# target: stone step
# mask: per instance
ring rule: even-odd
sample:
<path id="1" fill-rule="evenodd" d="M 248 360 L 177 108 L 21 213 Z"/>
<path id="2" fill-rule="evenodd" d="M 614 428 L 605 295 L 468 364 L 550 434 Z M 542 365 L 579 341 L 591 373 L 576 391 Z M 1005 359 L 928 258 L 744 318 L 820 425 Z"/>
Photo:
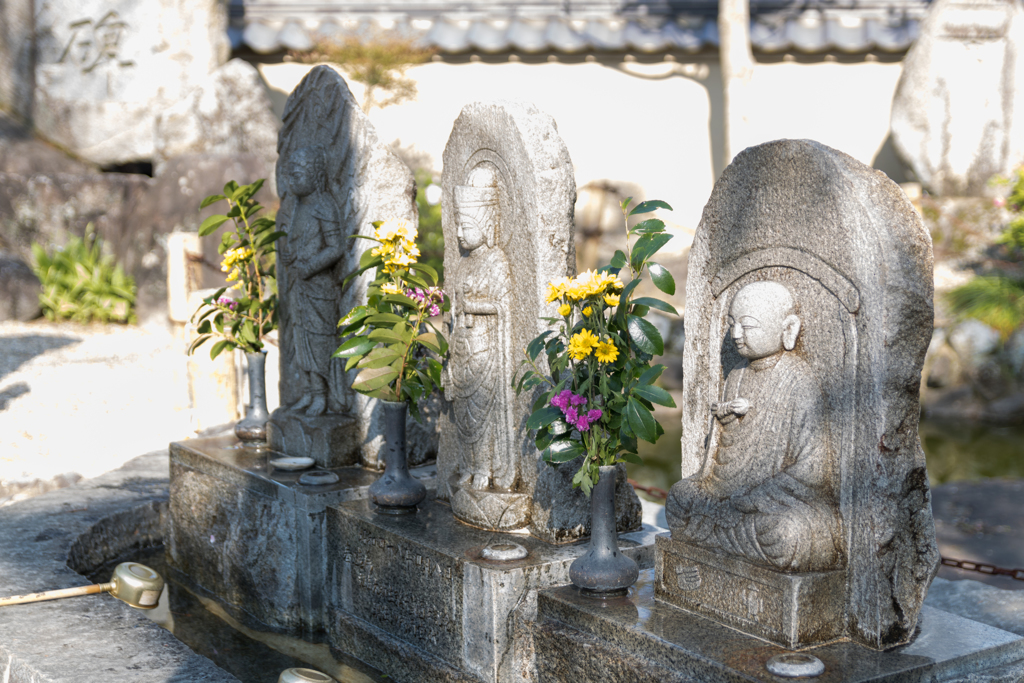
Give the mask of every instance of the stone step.
<path id="1" fill-rule="evenodd" d="M 765 670 L 767 659 L 789 651 L 654 599 L 654 571 L 645 569 L 628 597 L 604 600 L 585 597 L 571 585 L 545 590 L 538 593 L 538 620 L 533 632 L 538 682 L 599 681 L 606 683 L 629 683 L 652 680 L 678 682 L 724 683 L 783 680 Z M 909 644 L 881 653 L 850 642 L 838 642 L 802 651 L 823 661 L 826 670 L 815 681 L 848 683 L 967 680 L 971 674 L 985 673 L 992 680 L 1018 681 L 1024 673 L 1024 637 L 931 607 L 924 605 L 915 639 Z"/>

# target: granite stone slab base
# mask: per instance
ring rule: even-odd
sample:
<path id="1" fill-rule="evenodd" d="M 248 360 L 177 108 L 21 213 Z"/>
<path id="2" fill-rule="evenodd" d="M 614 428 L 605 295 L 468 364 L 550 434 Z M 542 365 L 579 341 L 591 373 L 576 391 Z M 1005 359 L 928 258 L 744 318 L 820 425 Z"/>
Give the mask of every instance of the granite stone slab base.
<path id="1" fill-rule="evenodd" d="M 657 599 L 719 621 L 739 630 L 791 649 L 797 649 L 798 644 L 819 645 L 838 639 L 844 635 L 846 575 L 844 570 L 787 574 L 756 566 L 751 563 L 717 554 L 671 538 L 671 534 L 661 534 L 656 539 L 655 592 Z"/>
<path id="2" fill-rule="evenodd" d="M 430 680 L 477 680 L 495 682 L 523 681 L 522 673 L 532 659 L 529 629 L 520 626 L 535 619 L 537 590 L 569 582 L 569 564 L 586 551 L 588 542 L 555 546 L 524 534 L 489 532 L 456 521 L 450 508 L 430 494 L 417 515 L 397 517 L 376 514 L 367 500 L 342 503 L 327 509 L 327 573 L 330 583 L 328 637 L 332 649 L 345 652 L 408 683 Z M 644 567 L 654 566 L 654 535 L 662 530 L 648 525 L 640 531 L 619 535 L 620 549 Z M 482 559 L 483 547 L 496 543 L 516 543 L 529 551 L 525 559 L 500 562 Z M 402 672 L 393 673 L 396 656 L 404 661 Z"/>
<path id="3" fill-rule="evenodd" d="M 764 667 L 768 659 L 788 650 L 654 599 L 654 571 L 646 569 L 629 596 L 601 602 L 588 598 L 570 585 L 539 591 L 537 620 L 534 625 L 535 673 L 537 682 L 570 682 L 637 683 L 651 681 L 726 683 L 759 681 L 777 683 L 786 680 L 770 674 Z M 850 642 L 840 642 L 801 651 L 818 657 L 826 668 L 819 677 L 798 679 L 823 683 L 906 683 L 922 681 L 971 681 L 991 683 L 1012 683 L 1024 678 L 1024 637 L 925 605 L 920 614 L 919 627 L 911 643 L 886 651 L 875 651 Z"/>
<path id="4" fill-rule="evenodd" d="M 303 472 L 275 470 L 268 461 L 283 455 L 268 448 L 257 449 L 244 447 L 231 435 L 172 443 L 170 447 L 170 485 L 169 526 L 166 541 L 169 562 L 184 583 L 199 593 L 215 597 L 236 619 L 254 628 L 297 634 L 316 633 L 324 628 L 325 542 L 325 510 L 329 505 L 367 497 L 369 487 L 380 475 L 357 466 L 331 469 L 340 478 L 336 484 L 309 486 L 298 483 Z M 411 470 L 428 487 L 436 487 L 436 468 L 432 464 Z"/>
<path id="5" fill-rule="evenodd" d="M 358 421 L 352 416 L 340 414 L 328 414 L 312 417 L 280 407 L 271 416 L 267 424 L 267 441 L 271 448 L 289 456 L 312 457 L 318 467 L 331 468 L 359 465 L 360 460 L 361 435 Z"/>

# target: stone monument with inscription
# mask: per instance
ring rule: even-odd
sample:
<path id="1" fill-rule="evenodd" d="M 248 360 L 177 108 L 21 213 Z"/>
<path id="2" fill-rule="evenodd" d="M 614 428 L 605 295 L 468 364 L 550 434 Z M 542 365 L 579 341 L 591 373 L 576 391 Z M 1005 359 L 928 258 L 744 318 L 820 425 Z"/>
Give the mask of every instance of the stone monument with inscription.
<path id="1" fill-rule="evenodd" d="M 528 104 L 501 102 L 471 104 L 464 108 L 455 124 L 444 154 L 442 220 L 445 237 L 445 286 L 450 298 L 450 356 L 443 377 L 445 399 L 438 456 L 439 498 L 450 502 L 455 517 L 471 525 L 496 531 L 530 527 L 532 534 L 550 542 L 572 541 L 587 533 L 588 501 L 571 490 L 571 484 L 539 462 L 537 451 L 524 433 L 533 398 L 529 395 L 515 396 L 511 380 L 527 343 L 542 330 L 541 316 L 555 314 L 545 299 L 546 283 L 574 272 L 573 217 L 575 190 L 572 163 L 552 119 Z M 619 494 L 619 530 L 639 529 L 639 502 L 624 481 Z M 551 505 L 578 510 L 578 514 L 551 514 Z M 545 484 L 537 498 L 539 478 Z"/>
<path id="2" fill-rule="evenodd" d="M 330 468 L 354 464 L 382 470 L 383 418 L 376 401 L 350 389 L 355 370 L 345 374 L 344 360 L 331 357 L 341 341 L 337 335 L 337 322 L 350 308 L 365 303 L 366 287 L 373 273 L 366 273 L 343 289 L 343 277 L 357 269 L 360 252 L 349 238 L 353 233 L 372 235 L 372 221 L 397 217 L 416 222 L 415 183 L 411 171 L 379 139 L 371 123 L 355 101 L 341 76 L 328 66 L 315 67 L 294 90 L 286 105 L 278 145 L 278 192 L 283 201 L 277 217 L 278 228 L 288 234 L 279 242 L 278 271 L 281 323 L 281 408 L 274 412 L 269 423 L 270 447 L 290 455 L 312 457 L 319 465 Z M 437 451 L 432 429 L 437 415 L 424 408 L 426 427 L 410 418 L 407 442 L 411 464 L 418 464 Z"/>
<path id="3" fill-rule="evenodd" d="M 891 123 L 893 142 L 899 155 L 910 165 L 918 179 L 934 194 L 980 196 L 992 174 L 1009 175 L 1024 159 L 1024 56 L 1024 7 L 1013 0 L 935 0 L 921 28 L 921 33 L 904 59 L 903 70 L 893 101 Z"/>
<path id="4" fill-rule="evenodd" d="M 683 479 L 672 487 L 666 509 L 671 535 L 658 537 L 657 598 L 793 649 L 846 638 L 878 650 L 905 643 L 912 637 L 924 596 L 938 564 L 924 456 L 917 433 L 919 376 L 932 328 L 932 256 L 930 236 L 902 190 L 883 175 L 841 153 L 814 142 L 783 140 L 744 150 L 720 178 L 706 207 L 689 259 L 683 401 Z"/>

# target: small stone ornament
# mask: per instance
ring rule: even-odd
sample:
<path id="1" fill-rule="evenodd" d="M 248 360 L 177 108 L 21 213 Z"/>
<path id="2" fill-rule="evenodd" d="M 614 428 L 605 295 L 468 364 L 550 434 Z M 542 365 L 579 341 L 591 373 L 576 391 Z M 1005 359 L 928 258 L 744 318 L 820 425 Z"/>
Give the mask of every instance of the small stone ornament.
<path id="1" fill-rule="evenodd" d="M 307 457 L 283 457 L 270 460 L 270 465 L 275 469 L 287 471 L 298 471 L 310 468 L 315 464 L 314 459 Z"/>
<path id="2" fill-rule="evenodd" d="M 334 484 L 339 481 L 339 477 L 336 473 L 324 470 L 313 470 L 302 475 L 299 480 L 299 484 L 310 486 L 321 486 Z"/>
<path id="3" fill-rule="evenodd" d="M 771 657 L 766 664 L 766 669 L 774 675 L 787 678 L 816 677 L 824 673 L 825 667 L 822 661 L 813 655 L 801 653 L 785 653 Z"/>
<path id="4" fill-rule="evenodd" d="M 497 542 L 489 544 L 483 548 L 481 555 L 484 559 L 492 561 L 511 561 L 523 559 L 527 557 L 528 553 L 527 549 L 521 545 L 515 543 L 505 542 Z"/>
<path id="5" fill-rule="evenodd" d="M 334 683 L 335 679 L 318 671 L 306 668 L 295 667 L 284 670 L 279 676 L 278 683 Z"/>

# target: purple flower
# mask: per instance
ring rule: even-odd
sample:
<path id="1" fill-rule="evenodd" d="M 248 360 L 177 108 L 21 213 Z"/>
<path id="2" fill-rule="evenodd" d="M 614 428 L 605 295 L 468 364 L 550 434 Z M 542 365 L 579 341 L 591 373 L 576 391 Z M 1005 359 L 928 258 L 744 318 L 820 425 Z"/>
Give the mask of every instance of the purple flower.
<path id="1" fill-rule="evenodd" d="M 579 406 L 587 404 L 587 400 L 584 396 L 572 394 L 570 398 L 571 405 L 575 406 Z"/>
<path id="2" fill-rule="evenodd" d="M 575 425 L 580 432 L 584 432 L 588 431 L 590 427 L 590 423 L 586 416 L 581 415 L 579 419 Z"/>
<path id="3" fill-rule="evenodd" d="M 590 422 L 594 422 L 600 419 L 603 415 L 603 413 L 600 409 L 594 408 L 589 411 L 586 415 L 586 419 Z"/>
<path id="4" fill-rule="evenodd" d="M 570 398 L 572 394 L 570 390 L 564 390 L 551 399 L 551 404 L 556 407 L 560 408 L 564 413 L 568 407 Z"/>
<path id="5" fill-rule="evenodd" d="M 224 306 L 228 308 L 233 311 L 237 308 L 237 301 L 226 297 L 219 297 L 216 302 L 219 305 Z"/>
<path id="6" fill-rule="evenodd" d="M 579 417 L 576 409 L 571 407 L 563 410 L 566 416 L 566 422 L 572 425 L 576 425 Z"/>
<path id="7" fill-rule="evenodd" d="M 440 315 L 441 311 L 437 304 L 432 304 L 429 309 L 429 315 L 433 317 Z"/>

